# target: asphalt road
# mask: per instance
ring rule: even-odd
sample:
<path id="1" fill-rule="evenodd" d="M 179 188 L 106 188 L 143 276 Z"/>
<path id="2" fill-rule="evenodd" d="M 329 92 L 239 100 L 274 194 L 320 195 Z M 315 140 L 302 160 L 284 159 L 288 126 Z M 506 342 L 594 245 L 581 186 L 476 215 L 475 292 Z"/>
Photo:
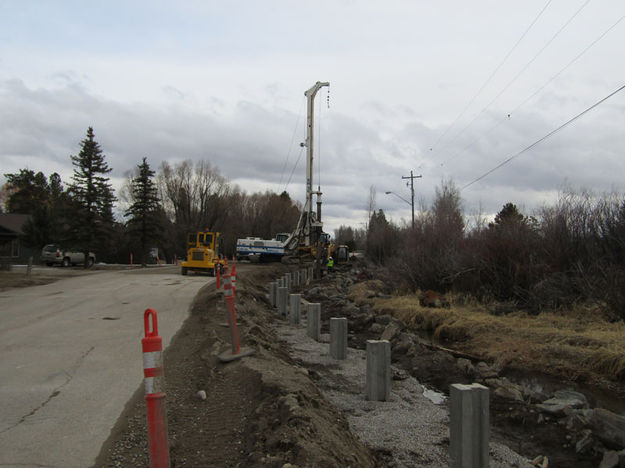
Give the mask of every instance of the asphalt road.
<path id="1" fill-rule="evenodd" d="M 139 271 L 92 272 L 82 276 L 64 279 L 47 285 L 0 291 L 0 466 L 62 467 L 67 468 L 92 466 L 99 451 L 128 400 L 142 383 L 142 366 L 141 339 L 144 335 L 143 311 L 149 307 L 156 309 L 158 316 L 158 330 L 166 346 L 187 316 L 192 299 L 201 287 L 215 279 L 203 276 L 181 276 L 177 267 Z"/>

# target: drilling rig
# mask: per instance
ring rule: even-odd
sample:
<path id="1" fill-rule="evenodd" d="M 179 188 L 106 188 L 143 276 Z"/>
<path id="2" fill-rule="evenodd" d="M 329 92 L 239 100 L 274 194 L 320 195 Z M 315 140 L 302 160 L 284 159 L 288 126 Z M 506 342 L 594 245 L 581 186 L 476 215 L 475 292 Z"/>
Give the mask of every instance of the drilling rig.
<path id="1" fill-rule="evenodd" d="M 306 140 L 299 145 L 307 149 L 306 168 L 306 201 L 296 228 L 287 239 L 284 244 L 285 253 L 292 255 L 311 255 L 318 259 L 325 248 L 326 254 L 329 247 L 329 235 L 323 232 L 323 224 L 321 220 L 322 193 L 318 184 L 316 192 L 313 188 L 313 160 L 314 128 L 314 100 L 317 93 L 322 87 L 329 86 L 329 82 L 317 82 L 304 93 L 307 98 L 307 127 Z M 313 208 L 313 195 L 316 195 L 316 214 Z"/>
<path id="2" fill-rule="evenodd" d="M 329 86 L 329 82 L 318 82 L 304 93 L 307 98 L 307 125 L 306 140 L 299 145 L 307 149 L 306 168 L 306 200 L 296 228 L 293 232 L 287 235 L 281 234 L 280 242 L 286 237 L 279 247 L 272 246 L 274 255 L 286 260 L 296 258 L 313 258 L 316 262 L 317 277 L 319 275 L 320 264 L 332 253 L 333 247 L 330 242 L 330 235 L 323 232 L 323 225 L 321 218 L 322 192 L 318 183 L 316 191 L 313 187 L 313 154 L 314 132 L 314 100 L 317 93 L 322 87 Z M 256 244 L 265 248 L 267 243 L 278 240 L 267 241 L 257 238 L 237 239 L 237 256 L 252 258 L 249 245 Z M 262 260 L 262 253 L 267 253 L 257 249 L 259 254 L 258 258 Z M 316 212 L 313 203 L 313 196 L 316 196 Z"/>

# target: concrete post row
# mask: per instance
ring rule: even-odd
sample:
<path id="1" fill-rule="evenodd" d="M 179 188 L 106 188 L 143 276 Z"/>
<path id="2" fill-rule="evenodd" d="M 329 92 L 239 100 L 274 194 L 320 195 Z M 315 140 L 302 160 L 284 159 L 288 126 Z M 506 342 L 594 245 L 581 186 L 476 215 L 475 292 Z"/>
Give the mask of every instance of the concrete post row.
<path id="1" fill-rule="evenodd" d="M 307 309 L 307 336 L 308 336 L 316 341 L 320 341 L 321 319 L 321 303 L 309 303 Z"/>
<path id="2" fill-rule="evenodd" d="M 301 281 L 300 274 L 299 270 L 297 270 L 293 272 L 293 276 L 294 282 L 296 287 L 299 287 L 301 285 Z"/>
<path id="3" fill-rule="evenodd" d="M 389 399 L 391 388 L 391 346 L 389 340 L 367 340 L 366 345 L 366 381 L 365 392 L 367 400 L 376 401 L 385 401 Z"/>
<path id="4" fill-rule="evenodd" d="M 286 273 L 284 276 L 284 285 L 287 289 L 289 292 L 291 289 L 291 277 L 290 273 Z"/>
<path id="5" fill-rule="evenodd" d="M 288 289 L 285 287 L 278 287 L 277 290 L 277 307 L 279 315 L 286 317 L 287 311 L 287 299 Z"/>
<path id="6" fill-rule="evenodd" d="M 269 288 L 269 298 L 271 307 L 276 307 L 277 286 L 277 281 L 276 283 L 275 281 L 270 283 Z"/>
<path id="7" fill-rule="evenodd" d="M 470 385 L 454 384 L 450 386 L 450 467 L 455 468 L 489 468 L 489 439 L 490 435 L 489 418 L 489 391 L 487 387 L 475 383 Z"/>
<path id="8" fill-rule="evenodd" d="M 342 360 L 346 359 L 347 353 L 347 332 L 348 324 L 346 318 L 330 318 L 330 353 L 331 357 L 338 360 Z"/>
<path id="9" fill-rule="evenodd" d="M 300 323 L 300 314 L 301 294 L 290 294 L 290 300 L 289 321 L 290 323 L 296 325 Z"/>
<path id="10" fill-rule="evenodd" d="M 305 286 L 307 283 L 307 277 L 306 273 L 307 271 L 306 269 L 302 269 L 300 272 L 300 283 Z"/>
<path id="11" fill-rule="evenodd" d="M 308 275 L 307 273 L 309 280 L 309 284 L 312 283 L 312 282 L 314 278 L 314 269 L 313 267 L 309 267 L 308 270 Z"/>

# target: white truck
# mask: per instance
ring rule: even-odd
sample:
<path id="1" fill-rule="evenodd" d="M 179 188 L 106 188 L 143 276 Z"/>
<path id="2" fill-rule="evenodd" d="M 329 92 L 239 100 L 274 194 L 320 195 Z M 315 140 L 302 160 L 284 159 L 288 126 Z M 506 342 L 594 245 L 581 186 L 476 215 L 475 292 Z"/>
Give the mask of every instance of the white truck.
<path id="1" fill-rule="evenodd" d="M 248 259 L 251 261 L 279 261 L 285 254 L 284 244 L 290 234 L 284 233 L 280 233 L 273 239 L 267 240 L 257 237 L 249 237 L 237 240 L 236 253 L 237 259 Z"/>

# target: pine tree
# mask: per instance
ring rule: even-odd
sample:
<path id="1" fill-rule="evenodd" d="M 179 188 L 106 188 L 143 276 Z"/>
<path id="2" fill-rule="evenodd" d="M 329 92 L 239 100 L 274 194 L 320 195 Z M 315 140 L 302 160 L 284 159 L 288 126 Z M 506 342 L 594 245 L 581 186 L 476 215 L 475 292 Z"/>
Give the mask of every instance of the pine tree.
<path id="1" fill-rule="evenodd" d="M 109 178 L 104 175 L 111 172 L 100 147 L 94 138 L 93 128 L 89 126 L 86 137 L 81 143 L 82 147 L 78 156 L 70 155 L 72 163 L 75 167 L 72 178 L 73 182 L 69 189 L 76 208 L 76 213 L 72 220 L 70 237 L 75 246 L 81 249 L 85 255 L 85 268 L 87 264 L 89 251 L 96 251 L 112 227 L 113 223 L 112 207 L 115 200 L 112 187 L 109 183 Z"/>
<path id="2" fill-rule="evenodd" d="M 133 202 L 124 215 L 130 217 L 128 224 L 131 234 L 139 238 L 141 246 L 141 261 L 143 266 L 146 266 L 147 248 L 149 242 L 159 238 L 160 226 L 160 219 L 162 210 L 158 196 L 156 186 L 152 179 L 155 173 L 149 166 L 145 156 L 138 168 L 137 176 L 132 179 L 131 192 Z"/>

